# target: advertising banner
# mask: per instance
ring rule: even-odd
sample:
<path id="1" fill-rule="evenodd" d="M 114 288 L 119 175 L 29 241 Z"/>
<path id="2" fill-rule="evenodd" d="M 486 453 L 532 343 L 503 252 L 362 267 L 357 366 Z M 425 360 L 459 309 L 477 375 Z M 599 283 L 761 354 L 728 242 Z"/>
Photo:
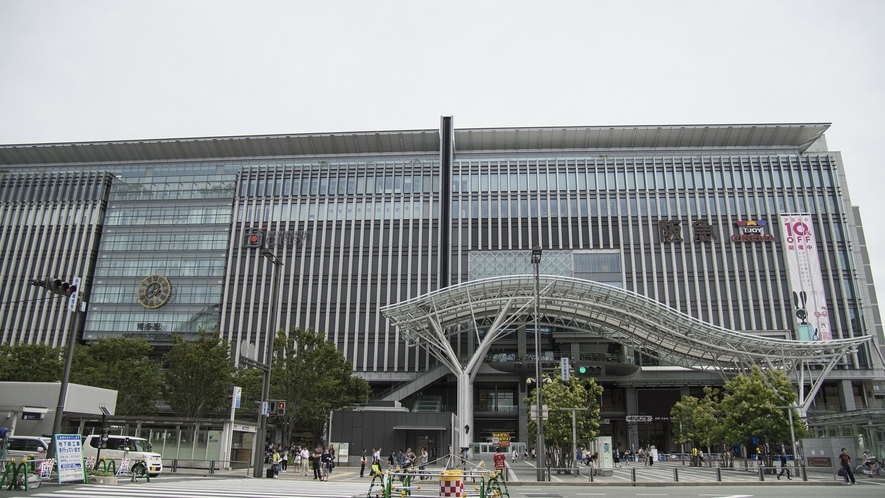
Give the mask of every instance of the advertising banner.
<path id="1" fill-rule="evenodd" d="M 54 443 L 56 450 L 56 455 L 58 462 L 58 481 L 60 485 L 63 482 L 86 482 L 86 476 L 83 464 L 82 447 L 81 436 L 77 434 L 56 434 Z"/>
<path id="2" fill-rule="evenodd" d="M 803 341 L 832 340 L 832 334 L 829 327 L 828 312 L 825 299 L 823 282 L 817 250 L 819 243 L 813 227 L 811 216 L 807 214 L 782 214 L 781 219 L 781 226 L 783 249 L 789 272 L 791 291 L 791 297 L 797 333 L 796 338 Z"/>

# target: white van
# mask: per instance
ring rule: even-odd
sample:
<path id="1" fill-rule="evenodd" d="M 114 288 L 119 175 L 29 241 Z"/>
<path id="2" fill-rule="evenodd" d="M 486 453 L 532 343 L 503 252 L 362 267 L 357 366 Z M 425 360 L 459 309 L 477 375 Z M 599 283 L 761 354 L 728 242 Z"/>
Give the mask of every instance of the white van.
<path id="1" fill-rule="evenodd" d="M 143 459 L 148 467 L 148 476 L 155 477 L 162 472 L 162 458 L 160 454 L 151 451 L 148 441 L 142 438 L 116 435 L 109 435 L 105 447 L 101 448 L 100 456 L 108 460 L 114 460 L 118 470 L 124 457 L 130 459 L 130 468 Z M 99 457 L 99 448 L 101 444 L 101 438 L 100 434 L 87 435 L 83 443 L 83 457 Z"/>

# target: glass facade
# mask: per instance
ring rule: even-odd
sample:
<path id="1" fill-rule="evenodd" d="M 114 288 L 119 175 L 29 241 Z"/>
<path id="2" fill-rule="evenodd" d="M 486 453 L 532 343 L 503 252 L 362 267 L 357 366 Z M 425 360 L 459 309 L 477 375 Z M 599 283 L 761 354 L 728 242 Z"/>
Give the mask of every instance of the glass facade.
<path id="1" fill-rule="evenodd" d="M 633 291 L 711 324 L 768 337 L 796 339 L 797 317 L 779 221 L 784 214 L 807 215 L 821 244 L 816 247 L 829 326 L 835 339 L 872 334 L 882 344 L 882 329 L 858 209 L 851 206 L 839 153 L 827 151 L 822 136 L 828 125 L 645 127 L 453 130 L 454 155 L 446 154 L 442 130 L 247 137 L 37 146 L 0 146 L 0 224 L 3 343 L 63 343 L 70 319 L 63 302 L 38 295 L 28 284 L 31 278 L 83 276 L 88 309 L 80 329 L 86 342 L 103 337 L 144 337 L 158 345 L 168 345 L 176 333 L 192 339 L 199 329 L 217 330 L 234 345 L 233 358 L 263 350 L 263 340 L 276 329 L 306 328 L 324 333 L 378 391 L 416 379 L 436 365 L 427 350 L 409 347 L 378 309 L 449 285 L 488 277 L 532 273 L 528 250 L 542 246 L 541 273 L 577 277 Z M 574 330 L 553 319 L 541 324 L 541 357 L 554 363 L 564 356 L 640 365 L 643 369 L 630 378 L 634 386 L 661 386 L 666 360 Z M 493 433 L 496 427 L 524 428 L 525 377 L 514 371 L 477 375 L 477 434 Z M 844 383 L 862 385 L 860 404 L 872 406 L 877 356 L 865 347 L 839 364 L 840 379 L 825 386 L 841 392 Z M 533 354 L 534 326 L 528 316 L 507 324 L 513 333 L 496 343 L 489 356 L 515 363 Z M 255 248 L 243 248 L 244 237 L 258 229 L 302 237 L 280 237 L 269 249 L 283 263 L 277 280 L 272 263 Z M 450 335 L 458 356 L 469 357 L 490 324 L 478 322 Z M 454 406 L 454 388 L 441 377 L 399 400 L 408 406 L 410 395 L 434 396 L 440 406 Z M 618 410 L 635 411 L 637 395 L 613 376 L 601 379 Z M 709 377 L 679 376 L 696 388 L 710 382 Z M 616 417 L 609 429 L 616 435 L 627 427 Z M 849 397 L 827 396 L 827 405 Z"/>
<path id="2" fill-rule="evenodd" d="M 224 279 L 235 185 L 239 166 L 225 163 L 189 163 L 128 166 L 120 165 L 114 168 L 115 181 L 111 189 L 90 299 L 90 306 L 84 330 L 84 339 L 88 341 L 104 337 L 143 337 L 158 345 L 171 344 L 173 333 L 194 339 L 199 330 L 214 331 L 219 329 L 222 284 Z M 161 275 L 170 283 L 169 298 L 160 306 L 151 305 L 140 293 L 140 283 L 150 275 Z"/>

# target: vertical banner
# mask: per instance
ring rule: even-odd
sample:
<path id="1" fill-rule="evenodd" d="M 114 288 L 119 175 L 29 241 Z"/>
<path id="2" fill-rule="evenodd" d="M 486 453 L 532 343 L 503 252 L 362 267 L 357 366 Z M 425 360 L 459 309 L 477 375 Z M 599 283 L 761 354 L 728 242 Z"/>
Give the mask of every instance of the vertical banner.
<path id="1" fill-rule="evenodd" d="M 56 434 L 54 441 L 55 446 L 58 471 L 58 483 L 67 482 L 86 482 L 86 475 L 83 463 L 81 435 L 77 434 L 70 435 L 64 434 Z"/>
<path id="2" fill-rule="evenodd" d="M 829 327 L 828 312 L 825 299 L 823 282 L 817 250 L 818 243 L 813 227 L 811 216 L 807 214 L 781 214 L 781 228 L 784 254 L 788 266 L 791 290 L 791 301 L 797 326 L 797 339 L 803 341 L 832 340 L 832 334 Z"/>

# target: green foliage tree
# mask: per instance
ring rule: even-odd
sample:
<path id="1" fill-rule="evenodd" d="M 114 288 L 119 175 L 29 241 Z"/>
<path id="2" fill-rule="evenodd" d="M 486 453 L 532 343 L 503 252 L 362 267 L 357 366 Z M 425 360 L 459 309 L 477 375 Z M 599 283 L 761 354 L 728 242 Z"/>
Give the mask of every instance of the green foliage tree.
<path id="1" fill-rule="evenodd" d="M 0 345 L 0 380 L 4 381 L 27 382 L 56 382 L 61 380 L 64 369 L 64 362 L 65 348 L 52 348 L 44 344 L 21 344 L 13 346 Z"/>
<path id="2" fill-rule="evenodd" d="M 257 417 L 262 393 L 263 385 L 264 371 L 259 369 L 253 369 L 239 368 L 234 375 L 234 385 L 242 388 L 240 408 L 235 411 L 235 418 L 243 420 L 253 420 Z"/>
<path id="3" fill-rule="evenodd" d="M 718 389 L 704 387 L 705 396 L 700 399 L 690 396 L 685 396 L 671 408 L 671 421 L 673 425 L 674 441 L 679 444 L 688 443 L 693 447 L 699 447 L 706 448 L 708 455 L 712 445 L 720 440 L 721 435 L 718 405 Z"/>
<path id="4" fill-rule="evenodd" d="M 722 416 L 723 437 L 729 442 L 740 442 L 748 445 L 754 437 L 761 443 L 771 443 L 790 442 L 791 436 L 788 415 L 785 409 L 777 407 L 789 406 L 798 398 L 788 377 L 782 371 L 770 370 L 762 371 L 759 367 L 753 366 L 749 376 L 742 374 L 731 379 L 724 386 L 725 394 L 719 405 Z M 806 436 L 806 429 L 799 419 L 798 415 L 794 412 L 794 430 L 797 440 Z M 774 453 L 769 451 L 762 453 L 766 466 L 773 466 Z"/>
<path id="5" fill-rule="evenodd" d="M 174 336 L 172 348 L 163 356 L 167 366 L 164 376 L 165 382 L 163 393 L 165 399 L 178 417 L 203 418 L 213 415 L 221 416 L 229 414 L 230 389 L 235 368 L 230 358 L 230 348 L 228 343 L 220 338 L 218 333 L 211 334 L 201 330 L 197 341 L 185 341 L 179 336 Z"/>
<path id="6" fill-rule="evenodd" d="M 271 399 L 285 400 L 287 404 L 285 415 L 272 417 L 283 429 L 284 444 L 290 444 L 294 427 L 302 427 L 311 433 L 315 443 L 319 441 L 331 411 L 345 409 L 368 400 L 370 388 L 366 381 L 353 375 L 353 364 L 322 334 L 294 327 L 288 336 L 281 330 L 275 342 L 277 353 L 273 361 L 271 380 Z"/>
<path id="7" fill-rule="evenodd" d="M 577 411 L 575 415 L 575 430 L 578 444 L 591 441 L 599 434 L 599 421 L 600 411 L 599 398 L 603 392 L 603 387 L 596 384 L 595 379 L 583 379 L 571 374 L 569 381 L 563 381 L 561 375 L 550 376 L 542 375 L 543 380 L 542 393 L 543 403 L 548 409 L 548 419 L 543 423 L 544 442 L 548 457 L 553 460 L 547 463 L 552 467 L 571 468 L 574 455 L 571 455 L 572 443 L 572 412 L 559 408 L 587 408 L 587 410 Z M 532 408 L 536 406 L 536 388 L 533 388 L 524 400 L 530 416 Z M 537 434 L 537 421 L 530 418 L 527 429 L 529 434 Z"/>
<path id="8" fill-rule="evenodd" d="M 130 339 L 118 337 L 116 338 L 102 338 L 90 346 L 77 346 L 71 372 L 71 382 L 97 387 L 116 390 L 117 396 L 115 415 L 153 415 L 157 413 L 157 402 L 160 396 L 162 385 L 159 364 L 149 357 L 154 348 L 143 338 Z"/>

